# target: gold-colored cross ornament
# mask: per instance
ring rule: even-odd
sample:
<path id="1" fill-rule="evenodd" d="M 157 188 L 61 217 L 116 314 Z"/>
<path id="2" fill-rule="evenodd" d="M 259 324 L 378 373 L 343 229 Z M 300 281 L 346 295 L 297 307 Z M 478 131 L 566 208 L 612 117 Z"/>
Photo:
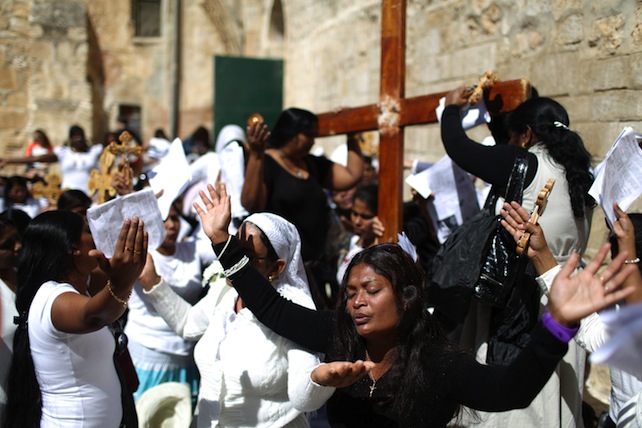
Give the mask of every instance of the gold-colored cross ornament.
<path id="1" fill-rule="evenodd" d="M 40 181 L 34 184 L 31 190 L 32 195 L 36 198 L 44 197 L 56 202 L 62 192 L 61 186 L 62 180 L 60 175 L 55 173 L 48 173 L 44 178 L 44 183 Z"/>
<path id="2" fill-rule="evenodd" d="M 133 173 L 130 166 L 131 156 L 140 156 L 142 152 L 142 147 L 136 144 L 132 144 L 133 138 L 129 132 L 123 131 L 119 137 L 120 144 L 116 142 L 111 142 L 107 148 L 115 155 L 120 155 L 120 161 L 117 169 L 124 174 L 128 184 L 131 183 Z"/>
<path id="3" fill-rule="evenodd" d="M 104 203 L 108 198 L 110 199 L 116 195 L 116 191 L 112 184 L 114 174 L 112 170 L 116 156 L 106 147 L 103 151 L 99 159 L 100 170 L 94 168 L 91 172 L 88 182 L 89 195 L 92 196 L 98 192 L 97 199 L 98 204 Z"/>

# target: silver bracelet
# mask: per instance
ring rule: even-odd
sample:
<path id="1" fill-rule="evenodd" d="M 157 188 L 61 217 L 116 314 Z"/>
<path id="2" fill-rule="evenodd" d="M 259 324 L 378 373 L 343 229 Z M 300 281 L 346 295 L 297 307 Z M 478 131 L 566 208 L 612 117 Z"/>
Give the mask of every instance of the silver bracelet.
<path id="1" fill-rule="evenodd" d="M 640 258 L 638 256 L 637 258 L 630 260 L 626 260 L 622 263 L 627 264 L 638 264 L 640 262 Z"/>
<path id="2" fill-rule="evenodd" d="M 228 269 L 224 270 L 224 274 L 226 278 L 228 278 L 239 271 L 248 264 L 249 260 L 249 259 L 245 254 L 242 259 L 238 262 Z"/>

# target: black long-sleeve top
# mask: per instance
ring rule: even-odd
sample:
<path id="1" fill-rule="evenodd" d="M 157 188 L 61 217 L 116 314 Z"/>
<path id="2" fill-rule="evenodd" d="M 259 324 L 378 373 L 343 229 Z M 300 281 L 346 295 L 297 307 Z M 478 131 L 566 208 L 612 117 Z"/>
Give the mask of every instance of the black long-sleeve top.
<path id="1" fill-rule="evenodd" d="M 453 104 L 446 107 L 443 112 L 441 124 L 441 135 L 445 150 L 450 158 L 463 169 L 490 184 L 505 187 L 511 174 L 516 156 L 524 149 L 510 145 L 504 145 L 486 146 L 478 143 L 468 138 L 461 124 L 461 119 L 458 106 Z M 536 155 L 527 152 L 528 166 L 525 183 L 525 188 L 533 181 L 538 165 Z"/>
<path id="2" fill-rule="evenodd" d="M 513 364 L 507 367 L 496 367 L 483 365 L 475 361 L 474 357 L 464 352 L 447 352 L 436 360 L 440 363 L 431 368 L 432 379 L 425 391 L 418 391 L 416 395 L 418 402 L 415 413 L 404 426 L 445 426 L 452 418 L 458 404 L 484 411 L 499 411 L 527 407 L 549 378 L 558 362 L 567 351 L 567 344 L 559 341 L 545 328 L 539 325 L 535 328 L 530 342 Z M 229 277 L 246 305 L 262 323 L 277 333 L 311 350 L 326 352 L 331 348 L 333 337 L 333 317 L 331 311 L 318 312 L 304 308 L 281 297 L 275 289 L 249 264 Z M 384 374 L 377 382 L 373 398 L 369 397 L 372 381 L 367 376 L 349 387 L 337 390 L 328 403 L 328 417 L 333 427 L 397 427 L 398 423 L 385 402 L 391 397 L 385 393 L 390 389 Z M 239 262 L 244 255 L 244 251 L 236 239 L 232 237 L 226 250 L 218 259 L 226 270 Z M 217 254 L 223 249 L 224 243 L 214 247 Z"/>

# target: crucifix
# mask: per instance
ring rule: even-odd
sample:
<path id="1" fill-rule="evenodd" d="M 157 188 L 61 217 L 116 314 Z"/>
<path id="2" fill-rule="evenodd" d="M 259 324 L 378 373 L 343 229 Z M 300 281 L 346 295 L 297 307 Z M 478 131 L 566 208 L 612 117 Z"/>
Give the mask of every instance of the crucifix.
<path id="1" fill-rule="evenodd" d="M 142 152 L 142 147 L 136 144 L 132 144 L 133 138 L 129 132 L 123 131 L 119 137 L 120 144 L 115 142 L 110 143 L 108 147 L 109 151 L 115 155 L 121 155 L 118 170 L 124 173 L 128 183 L 131 183 L 132 177 L 132 170 L 130 166 L 131 156 L 139 156 Z"/>
<path id="2" fill-rule="evenodd" d="M 435 111 L 441 97 L 446 96 L 445 92 L 405 98 L 405 56 L 406 0 L 382 0 L 382 16 L 380 97 L 379 103 L 319 114 L 319 137 L 357 132 L 378 130 L 380 135 L 379 152 L 380 165 L 378 194 L 379 198 L 378 216 L 386 227 L 384 241 L 395 240 L 402 227 L 402 202 L 404 135 L 404 126 L 438 122 Z M 484 94 L 489 114 L 494 115 L 513 110 L 522 102 L 529 98 L 531 89 L 527 79 L 499 82 Z"/>
<path id="3" fill-rule="evenodd" d="M 44 178 L 44 183 L 40 181 L 34 184 L 31 190 L 33 196 L 37 198 L 43 197 L 47 197 L 50 201 L 56 201 L 62 192 L 61 186 L 62 180 L 59 174 L 53 173 L 48 173 Z"/>
<path id="4" fill-rule="evenodd" d="M 112 185 L 112 182 L 114 174 L 111 170 L 113 166 L 116 157 L 107 146 L 103 151 L 99 159 L 99 163 L 100 169 L 92 169 L 88 182 L 89 195 L 92 196 L 97 192 L 97 200 L 98 204 L 102 204 L 116 195 L 116 191 Z"/>

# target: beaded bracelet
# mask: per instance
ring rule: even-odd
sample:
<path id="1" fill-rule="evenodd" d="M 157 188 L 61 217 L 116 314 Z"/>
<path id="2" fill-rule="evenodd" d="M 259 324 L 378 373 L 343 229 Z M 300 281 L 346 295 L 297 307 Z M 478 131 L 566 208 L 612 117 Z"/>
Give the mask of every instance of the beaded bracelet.
<path id="1" fill-rule="evenodd" d="M 627 264 L 638 264 L 640 262 L 640 258 L 638 256 L 637 258 L 630 260 L 626 260 L 622 263 Z"/>
<path id="2" fill-rule="evenodd" d="M 245 254 L 237 263 L 228 269 L 224 270 L 224 275 L 227 279 L 228 278 L 233 275 L 239 271 L 249 263 L 249 259 Z"/>
<path id="3" fill-rule="evenodd" d="M 111 285 L 111 281 L 109 279 L 106 284 L 106 286 L 110 294 L 115 301 L 119 303 L 123 306 L 126 307 L 128 303 L 129 298 L 131 297 L 132 292 L 131 288 L 128 294 L 126 299 L 123 299 L 117 296 L 114 292 Z"/>

